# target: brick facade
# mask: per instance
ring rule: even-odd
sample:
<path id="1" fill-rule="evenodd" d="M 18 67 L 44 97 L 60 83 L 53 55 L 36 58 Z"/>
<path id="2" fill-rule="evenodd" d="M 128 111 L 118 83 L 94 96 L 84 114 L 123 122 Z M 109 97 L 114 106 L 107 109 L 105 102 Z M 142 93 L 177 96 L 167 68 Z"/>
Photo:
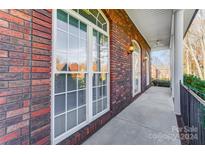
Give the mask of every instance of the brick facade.
<path id="1" fill-rule="evenodd" d="M 50 81 L 51 59 L 51 31 L 52 26 L 51 19 L 51 10 L 0 10 L 0 144 L 50 144 Z"/>
<path id="2" fill-rule="evenodd" d="M 50 144 L 50 110 L 51 68 L 52 16 L 52 10 L 0 10 L 0 144 Z M 136 98 L 132 98 L 132 74 L 131 55 L 127 53 L 131 40 L 133 39 L 137 40 L 141 47 L 142 51 L 142 58 L 143 60 L 146 53 L 144 52 L 150 50 L 149 46 L 126 14 L 124 10 L 103 10 L 110 23 L 110 63 L 111 77 L 110 82 L 111 110 L 107 113 L 60 143 L 58 144 L 79 144 L 95 132 L 114 116 L 118 113 Z M 146 64 L 142 61 L 142 93 L 146 88 Z"/>

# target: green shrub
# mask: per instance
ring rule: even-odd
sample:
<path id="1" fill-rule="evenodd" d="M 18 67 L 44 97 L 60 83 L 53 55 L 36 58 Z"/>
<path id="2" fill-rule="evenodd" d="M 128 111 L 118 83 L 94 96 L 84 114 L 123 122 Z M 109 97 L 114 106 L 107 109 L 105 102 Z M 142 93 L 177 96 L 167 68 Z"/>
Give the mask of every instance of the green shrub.
<path id="1" fill-rule="evenodd" d="M 205 80 L 202 80 L 198 77 L 193 75 L 189 75 L 185 74 L 184 77 L 184 85 L 185 85 L 193 91 L 199 96 L 203 99 L 205 100 Z"/>
<path id="2" fill-rule="evenodd" d="M 170 87 L 170 81 L 168 80 L 163 80 L 155 79 L 157 80 L 153 80 L 152 82 L 154 86 L 165 87 Z"/>

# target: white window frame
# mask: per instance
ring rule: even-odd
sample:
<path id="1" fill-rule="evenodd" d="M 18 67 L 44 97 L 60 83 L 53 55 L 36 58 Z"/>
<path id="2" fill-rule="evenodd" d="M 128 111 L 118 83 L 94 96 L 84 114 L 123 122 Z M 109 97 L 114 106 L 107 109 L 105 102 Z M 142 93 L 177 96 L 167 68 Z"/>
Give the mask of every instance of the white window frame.
<path id="1" fill-rule="evenodd" d="M 51 88 L 51 144 L 56 144 L 62 141 L 67 138 L 93 121 L 110 111 L 110 42 L 109 25 L 109 21 L 102 11 L 98 10 L 102 15 L 106 21 L 107 23 L 107 32 L 106 32 L 102 29 L 85 18 L 73 10 L 61 9 L 66 12 L 80 21 L 84 22 L 87 26 L 87 36 L 91 36 L 87 38 L 88 43 L 87 46 L 88 50 L 87 65 L 87 71 L 84 73 L 87 73 L 88 78 L 85 80 L 87 80 L 86 87 L 87 91 L 86 92 L 86 114 L 87 118 L 86 121 L 85 121 L 68 131 L 55 138 L 54 129 L 54 119 L 55 115 L 54 110 L 54 100 L 55 92 L 54 94 L 55 82 L 55 56 L 53 56 L 55 49 L 56 42 L 57 16 L 57 11 L 55 8 L 52 13 L 52 33 L 53 31 L 52 40 L 52 57 Z M 92 105 L 92 78 L 93 74 L 92 67 L 92 47 L 93 29 L 97 30 L 99 32 L 108 37 L 108 61 L 107 82 L 107 102 L 108 100 L 107 108 L 101 112 L 93 116 Z"/>
<path id="2" fill-rule="evenodd" d="M 133 97 L 140 93 L 141 91 L 141 49 L 137 41 L 136 40 L 132 40 L 132 43 L 134 47 L 134 51 L 132 53 L 132 95 Z M 138 51 L 139 49 L 139 81 L 138 85 L 139 83 L 138 87 L 138 91 L 136 93 L 135 90 L 134 75 L 135 75 L 134 70 L 134 62 L 135 58 L 134 58 L 136 47 Z"/>

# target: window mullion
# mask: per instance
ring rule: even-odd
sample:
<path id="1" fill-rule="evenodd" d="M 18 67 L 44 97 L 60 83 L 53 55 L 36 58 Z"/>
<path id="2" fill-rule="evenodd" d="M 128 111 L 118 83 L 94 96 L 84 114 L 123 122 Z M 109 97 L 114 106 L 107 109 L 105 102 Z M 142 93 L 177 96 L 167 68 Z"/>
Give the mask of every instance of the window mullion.
<path id="1" fill-rule="evenodd" d="M 88 50 L 88 120 L 91 121 L 92 117 L 92 111 L 93 113 L 92 108 L 93 104 L 92 97 L 92 79 L 93 75 L 92 68 L 92 44 L 93 46 L 92 41 L 92 27 L 90 26 L 88 26 L 88 48 L 87 46 Z"/>

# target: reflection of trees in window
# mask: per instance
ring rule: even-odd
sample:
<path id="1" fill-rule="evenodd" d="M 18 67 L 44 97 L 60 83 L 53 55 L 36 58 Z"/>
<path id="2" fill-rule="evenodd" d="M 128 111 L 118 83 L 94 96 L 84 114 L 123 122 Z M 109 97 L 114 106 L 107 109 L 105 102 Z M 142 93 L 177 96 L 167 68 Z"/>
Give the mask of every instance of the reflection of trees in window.
<path id="1" fill-rule="evenodd" d="M 197 76 L 201 78 L 201 79 L 205 79 L 205 10 L 199 10 L 188 31 L 184 39 L 184 72 L 187 74 L 192 74 Z"/>

